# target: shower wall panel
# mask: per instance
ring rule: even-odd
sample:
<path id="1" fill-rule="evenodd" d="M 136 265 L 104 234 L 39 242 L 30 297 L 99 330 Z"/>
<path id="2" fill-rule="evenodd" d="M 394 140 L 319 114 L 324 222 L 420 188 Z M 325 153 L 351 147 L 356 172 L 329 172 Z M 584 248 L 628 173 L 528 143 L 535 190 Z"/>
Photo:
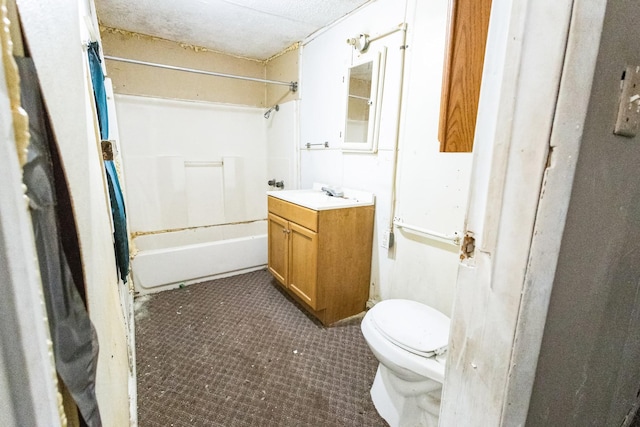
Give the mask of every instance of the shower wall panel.
<path id="1" fill-rule="evenodd" d="M 132 232 L 153 232 L 264 219 L 266 214 L 267 150 L 267 135 L 263 109 L 201 102 L 183 101 L 125 95 L 116 95 L 116 105 L 119 122 L 128 214 Z"/>

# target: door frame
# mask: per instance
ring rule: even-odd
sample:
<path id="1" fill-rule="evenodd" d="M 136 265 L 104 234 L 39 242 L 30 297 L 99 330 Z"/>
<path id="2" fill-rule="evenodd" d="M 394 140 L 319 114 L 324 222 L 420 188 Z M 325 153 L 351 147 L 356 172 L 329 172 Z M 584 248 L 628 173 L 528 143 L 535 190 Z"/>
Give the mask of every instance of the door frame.
<path id="1" fill-rule="evenodd" d="M 469 202 L 465 227 L 469 251 L 460 264 L 452 319 L 450 344 L 441 410 L 441 425 L 487 425 L 524 425 L 526 419 L 567 210 L 595 66 L 606 5 L 604 0 L 519 0 L 514 2 L 493 0 L 475 139 Z"/>

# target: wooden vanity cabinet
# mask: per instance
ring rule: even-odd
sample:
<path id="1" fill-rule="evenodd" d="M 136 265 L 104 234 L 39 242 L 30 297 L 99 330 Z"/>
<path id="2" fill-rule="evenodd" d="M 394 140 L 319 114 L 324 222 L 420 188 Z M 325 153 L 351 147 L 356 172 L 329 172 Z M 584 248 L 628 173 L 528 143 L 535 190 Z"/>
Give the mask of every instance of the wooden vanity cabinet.
<path id="1" fill-rule="evenodd" d="M 279 283 L 292 292 L 311 308 L 315 310 L 322 308 L 318 305 L 316 277 L 317 253 L 317 233 L 279 216 L 269 213 L 268 217 L 269 229 L 268 239 L 269 243 L 268 260 L 268 266 L 269 270 Z"/>
<path id="2" fill-rule="evenodd" d="M 369 284 L 371 264 L 374 206 L 364 206 L 316 211 L 269 196 L 268 201 L 268 270 L 287 292 L 325 325 L 328 325 L 363 311 L 369 294 Z"/>

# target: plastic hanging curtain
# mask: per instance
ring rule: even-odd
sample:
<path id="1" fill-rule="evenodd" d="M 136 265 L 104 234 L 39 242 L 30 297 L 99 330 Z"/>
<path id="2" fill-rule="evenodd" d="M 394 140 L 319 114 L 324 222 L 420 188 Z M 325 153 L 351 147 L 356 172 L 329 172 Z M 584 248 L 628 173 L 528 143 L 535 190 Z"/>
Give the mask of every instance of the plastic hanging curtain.
<path id="1" fill-rule="evenodd" d="M 126 284 L 129 267 L 129 257 L 128 236 L 126 224 L 126 212 L 124 200 L 120 185 L 116 168 L 113 160 L 104 160 L 107 177 L 112 215 L 114 227 L 114 241 L 116 260 L 120 277 Z M 109 136 L 108 122 L 107 101 L 106 92 L 104 84 L 104 76 L 101 64 L 99 50 L 99 46 L 97 42 L 89 43 L 88 56 L 95 100 L 96 104 L 101 137 L 102 140 L 108 140 Z"/>
<path id="2" fill-rule="evenodd" d="M 98 117 L 101 139 L 104 140 L 109 140 L 109 129 L 107 103 L 106 91 L 104 85 L 104 76 L 101 64 L 99 49 L 99 44 L 96 42 L 91 42 L 88 47 L 88 56 L 91 76 Z"/>

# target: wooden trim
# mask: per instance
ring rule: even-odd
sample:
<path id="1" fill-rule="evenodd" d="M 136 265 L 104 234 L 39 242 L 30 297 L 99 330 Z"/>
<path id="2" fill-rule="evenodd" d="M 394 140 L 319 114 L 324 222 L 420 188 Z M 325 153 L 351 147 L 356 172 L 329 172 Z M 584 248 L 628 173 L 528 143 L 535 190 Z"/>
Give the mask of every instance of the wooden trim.
<path id="1" fill-rule="evenodd" d="M 445 46 L 445 56 L 443 68 L 441 95 L 440 111 L 438 135 L 438 139 L 440 142 L 440 151 L 445 151 L 446 122 L 449 99 L 449 90 L 451 82 L 451 70 L 453 58 L 454 34 L 454 27 L 453 22 L 455 17 L 458 0 L 450 0 L 449 5 L 447 19 L 446 39 Z"/>
<path id="2" fill-rule="evenodd" d="M 480 89 L 482 78 L 485 51 L 492 0 L 451 0 L 448 17 L 446 54 L 444 66 L 438 138 L 440 142 L 440 152 L 472 152 Z"/>
<path id="3" fill-rule="evenodd" d="M 268 211 L 274 214 L 300 225 L 313 231 L 318 231 L 318 212 L 298 205 L 275 198 L 271 196 L 268 196 Z"/>

